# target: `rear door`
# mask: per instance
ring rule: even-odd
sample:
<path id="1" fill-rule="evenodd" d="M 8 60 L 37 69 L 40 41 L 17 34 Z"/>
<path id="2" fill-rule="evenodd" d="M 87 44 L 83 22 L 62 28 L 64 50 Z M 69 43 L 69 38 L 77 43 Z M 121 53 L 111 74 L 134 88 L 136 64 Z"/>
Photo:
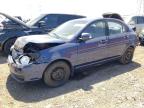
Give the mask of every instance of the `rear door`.
<path id="1" fill-rule="evenodd" d="M 108 51 L 107 53 L 109 57 L 118 56 L 118 55 L 122 55 L 123 52 L 126 47 L 128 42 L 129 42 L 128 37 L 129 36 L 127 30 L 127 29 L 125 25 L 118 21 L 112 20 L 107 20 L 108 30 Z"/>

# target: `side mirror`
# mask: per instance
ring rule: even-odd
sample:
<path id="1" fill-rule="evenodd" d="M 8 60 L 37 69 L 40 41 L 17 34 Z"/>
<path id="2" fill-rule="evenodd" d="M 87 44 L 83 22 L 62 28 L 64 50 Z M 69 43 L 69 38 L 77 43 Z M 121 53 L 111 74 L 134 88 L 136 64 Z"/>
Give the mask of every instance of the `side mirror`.
<path id="1" fill-rule="evenodd" d="M 45 21 L 40 21 L 38 24 L 39 27 L 41 28 L 45 28 L 46 26 L 46 25 Z"/>
<path id="2" fill-rule="evenodd" d="M 86 41 L 92 38 L 91 34 L 89 33 L 82 33 L 79 39 L 83 41 Z"/>

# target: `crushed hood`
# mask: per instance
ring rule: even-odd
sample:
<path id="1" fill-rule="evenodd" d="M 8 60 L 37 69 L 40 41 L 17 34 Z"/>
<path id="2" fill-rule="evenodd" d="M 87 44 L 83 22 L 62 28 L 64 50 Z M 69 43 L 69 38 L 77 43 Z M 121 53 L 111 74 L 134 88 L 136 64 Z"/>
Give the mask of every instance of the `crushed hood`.
<path id="1" fill-rule="evenodd" d="M 14 45 L 14 47 L 18 48 L 19 49 L 25 48 L 24 47 L 25 45 L 29 43 L 35 43 L 39 44 L 44 43 L 64 43 L 65 41 L 61 39 L 50 36 L 48 34 L 46 35 L 33 35 L 21 37 L 17 39 Z"/>
<path id="2" fill-rule="evenodd" d="M 14 21 L 14 22 L 27 28 L 31 28 L 29 26 L 22 21 L 18 19 L 4 13 L 1 13 L 0 11 L 0 15 L 2 15 L 9 19 L 9 20 Z"/>

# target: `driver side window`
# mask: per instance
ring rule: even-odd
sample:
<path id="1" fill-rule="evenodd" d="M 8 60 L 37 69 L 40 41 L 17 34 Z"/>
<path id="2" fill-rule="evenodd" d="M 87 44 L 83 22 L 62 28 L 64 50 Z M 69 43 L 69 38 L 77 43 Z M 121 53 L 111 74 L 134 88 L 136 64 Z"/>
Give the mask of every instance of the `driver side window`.
<path id="1" fill-rule="evenodd" d="M 56 15 L 48 15 L 41 20 L 39 21 L 44 21 L 46 25 L 46 26 L 48 29 L 52 29 L 56 27 L 58 23 L 58 16 Z"/>
<path id="2" fill-rule="evenodd" d="M 99 22 L 96 22 L 88 26 L 83 32 L 83 33 L 87 33 L 91 34 L 92 38 L 97 38 L 98 37 L 105 36 L 106 29 L 105 28 L 105 22 L 101 21 L 97 21 Z"/>

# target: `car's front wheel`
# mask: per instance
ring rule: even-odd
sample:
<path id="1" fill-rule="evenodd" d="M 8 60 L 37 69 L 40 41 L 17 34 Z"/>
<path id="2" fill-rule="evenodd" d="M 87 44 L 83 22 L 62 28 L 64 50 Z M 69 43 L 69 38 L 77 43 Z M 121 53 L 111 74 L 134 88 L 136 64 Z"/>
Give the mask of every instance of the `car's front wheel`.
<path id="1" fill-rule="evenodd" d="M 132 62 L 134 52 L 134 48 L 132 47 L 131 47 L 127 48 L 127 49 L 120 59 L 120 63 L 124 64 L 128 64 L 128 63 Z"/>
<path id="2" fill-rule="evenodd" d="M 4 54 L 8 55 L 10 53 L 10 49 L 11 47 L 14 43 L 16 39 L 14 37 L 13 39 L 9 39 L 4 45 L 4 49 L 3 47 Z"/>
<path id="3" fill-rule="evenodd" d="M 71 70 L 70 71 L 70 67 L 66 62 L 60 61 L 53 63 L 48 67 L 44 73 L 43 79 L 46 85 L 48 85 L 50 87 L 55 87 L 60 86 L 66 83 L 69 79 Z"/>

